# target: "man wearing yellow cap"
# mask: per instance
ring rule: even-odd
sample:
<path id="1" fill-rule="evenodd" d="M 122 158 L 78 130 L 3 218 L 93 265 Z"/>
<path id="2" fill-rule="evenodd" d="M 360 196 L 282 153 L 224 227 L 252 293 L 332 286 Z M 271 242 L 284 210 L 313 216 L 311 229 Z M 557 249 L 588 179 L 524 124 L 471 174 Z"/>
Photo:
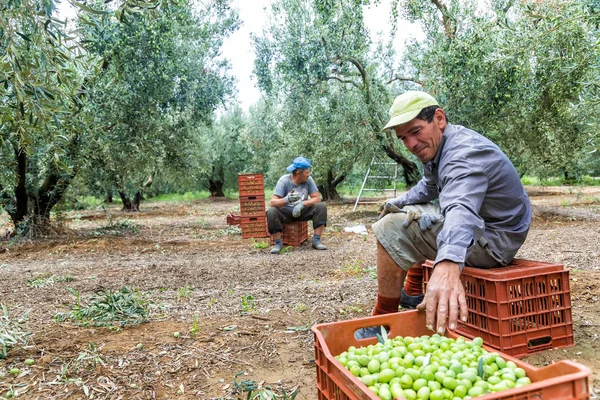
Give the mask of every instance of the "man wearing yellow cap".
<path id="1" fill-rule="evenodd" d="M 464 265 L 485 268 L 504 266 L 509 264 L 526 238 L 532 218 L 530 202 L 516 170 L 510 161 L 497 145 L 475 131 L 449 123 L 445 113 L 431 95 L 418 91 L 407 91 L 396 98 L 389 112 L 390 118 L 384 129 L 392 129 L 410 152 L 416 156 L 423 165 L 424 177 L 406 193 L 385 203 L 380 218 L 373 226 L 377 241 L 378 298 L 373 315 L 397 312 L 399 303 L 418 304 L 417 308 L 426 311 L 427 326 L 443 334 L 447 323 L 450 330 L 454 330 L 459 319 L 466 321 L 468 313 L 464 289 L 459 278 Z M 421 264 L 427 259 L 434 260 L 434 269 L 424 299 L 404 290 L 403 285 L 408 272 L 421 272 Z"/>

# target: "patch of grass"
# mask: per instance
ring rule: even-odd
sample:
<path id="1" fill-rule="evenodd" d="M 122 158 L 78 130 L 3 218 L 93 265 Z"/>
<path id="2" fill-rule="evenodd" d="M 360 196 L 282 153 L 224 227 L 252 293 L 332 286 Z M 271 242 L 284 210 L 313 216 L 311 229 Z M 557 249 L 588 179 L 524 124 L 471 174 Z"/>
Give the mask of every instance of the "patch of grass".
<path id="1" fill-rule="evenodd" d="M 248 313 L 254 311 L 255 307 L 255 303 L 254 298 L 252 295 L 242 295 L 241 298 L 241 307 L 242 313 Z"/>
<path id="2" fill-rule="evenodd" d="M 190 299 L 191 295 L 191 291 L 195 290 L 194 289 L 194 287 L 184 286 L 185 287 L 178 288 L 178 297 L 181 299 L 185 298 L 186 299 Z"/>
<path id="3" fill-rule="evenodd" d="M 225 228 L 216 230 L 212 237 L 219 238 L 217 237 L 228 236 L 234 236 L 241 235 L 242 231 L 241 232 L 241 227 L 233 225 L 230 225 Z"/>
<path id="4" fill-rule="evenodd" d="M 94 236 L 94 237 L 110 235 L 111 236 L 123 236 L 128 233 L 134 234 L 139 232 L 139 226 L 130 220 L 128 219 L 113 220 L 111 218 L 106 226 L 100 227 L 90 233 L 90 236 Z"/>
<path id="5" fill-rule="evenodd" d="M 520 181 L 526 186 L 562 186 L 566 185 L 583 186 L 600 186 L 600 178 L 586 175 L 578 178 L 579 179 L 571 180 L 567 181 L 561 178 L 557 177 L 550 177 L 541 179 L 537 177 L 527 176 L 523 176 Z"/>
<path id="6" fill-rule="evenodd" d="M 282 254 L 291 253 L 293 250 L 293 246 L 285 246 L 285 248 L 284 246 L 280 252 L 280 254 Z"/>
<path id="7" fill-rule="evenodd" d="M 28 286 L 32 288 L 42 288 L 48 286 L 52 286 L 56 283 L 63 282 L 71 282 L 76 280 L 75 278 L 69 275 L 61 276 L 52 276 L 49 274 L 41 274 L 34 278 L 28 280 Z"/>
<path id="8" fill-rule="evenodd" d="M 294 310 L 301 313 L 306 311 L 307 309 L 307 308 L 306 304 L 302 303 L 299 303 L 294 306 Z"/>
<path id="9" fill-rule="evenodd" d="M 343 315 L 347 313 L 357 313 L 361 314 L 363 313 L 363 309 L 359 307 L 355 306 L 347 306 L 342 309 L 339 310 L 339 312 L 342 316 Z"/>
<path id="10" fill-rule="evenodd" d="M 25 325 L 28 319 L 29 310 L 24 313 L 17 319 L 10 317 L 7 307 L 3 304 L 1 304 L 2 315 L 0 313 L 0 360 L 5 359 L 9 350 L 15 346 L 20 345 L 25 346 L 31 333 L 27 332 Z"/>
<path id="11" fill-rule="evenodd" d="M 98 352 L 99 349 L 95 346 L 93 342 L 89 342 L 89 350 L 87 349 L 80 352 L 77 357 L 69 360 L 61 367 L 59 379 L 60 381 L 69 383 L 72 382 L 79 382 L 82 378 L 70 378 L 85 370 L 89 371 L 94 370 L 99 366 L 106 366 L 105 362 Z"/>
<path id="12" fill-rule="evenodd" d="M 364 272 L 364 266 L 363 268 L 364 261 L 360 259 L 356 259 L 351 262 L 346 263 L 341 271 L 348 275 L 362 275 Z"/>
<path id="13" fill-rule="evenodd" d="M 252 245 L 254 249 L 264 249 L 269 247 L 270 246 L 269 241 L 265 240 L 256 240 L 253 238 L 251 238 L 252 242 Z"/>
<path id="14" fill-rule="evenodd" d="M 195 313 L 194 318 L 194 320 L 191 328 L 190 329 L 190 333 L 192 337 L 195 337 L 200 329 L 199 324 L 199 320 L 197 315 Z"/>
<path id="15" fill-rule="evenodd" d="M 287 400 L 294 400 L 297 396 L 299 392 L 297 387 L 292 388 L 289 392 L 284 388 L 275 389 L 267 385 L 263 386 L 262 382 L 258 384 L 252 380 L 243 380 L 239 382 L 237 380 L 238 376 L 245 374 L 245 371 L 240 371 L 235 375 L 231 391 L 228 396 L 215 399 L 218 400 Z"/>
<path id="16" fill-rule="evenodd" d="M 85 196 L 77 198 L 77 209 L 85 209 L 96 208 L 100 206 L 104 203 L 103 199 L 97 198 L 93 196 Z"/>
<path id="17" fill-rule="evenodd" d="M 71 321 L 80 326 L 99 326 L 117 328 L 123 327 L 129 325 L 137 325 L 147 321 L 150 302 L 139 290 L 133 290 L 127 287 L 123 287 L 120 291 L 106 290 L 97 291 L 86 303 L 82 302 L 79 292 L 71 288 L 68 288 L 69 292 L 75 296 L 75 303 L 71 307 L 71 311 L 64 313 L 56 313 L 55 320 L 59 322 L 66 321 Z"/>
<path id="18" fill-rule="evenodd" d="M 207 191 L 196 191 L 192 192 L 188 192 L 181 194 L 180 193 L 162 194 L 152 198 L 151 201 L 172 202 L 176 202 L 187 201 L 187 202 L 200 200 L 205 199 L 210 197 L 210 193 Z"/>
<path id="19" fill-rule="evenodd" d="M 211 227 L 211 224 L 203 218 L 201 218 L 194 222 L 194 225 L 202 229 L 207 229 Z"/>

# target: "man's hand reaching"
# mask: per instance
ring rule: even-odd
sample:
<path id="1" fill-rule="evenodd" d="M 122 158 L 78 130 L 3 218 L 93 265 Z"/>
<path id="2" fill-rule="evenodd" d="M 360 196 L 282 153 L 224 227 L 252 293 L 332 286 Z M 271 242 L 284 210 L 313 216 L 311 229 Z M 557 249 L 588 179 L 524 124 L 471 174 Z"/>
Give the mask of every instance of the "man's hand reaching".
<path id="1" fill-rule="evenodd" d="M 464 288 L 460 278 L 460 269 L 457 263 L 449 261 L 442 261 L 436 265 L 429 281 L 423 302 L 417 306 L 418 310 L 426 312 L 426 324 L 429 329 L 434 330 L 439 334 L 443 334 L 446 328 L 446 322 L 450 330 L 456 329 L 459 316 L 463 322 L 467 321 L 468 311 Z"/>
<path id="2" fill-rule="evenodd" d="M 381 219 L 386 215 L 390 213 L 406 213 L 406 211 L 401 209 L 404 206 L 401 201 L 397 198 L 396 199 L 392 199 L 388 200 L 380 206 L 378 211 L 379 217 L 377 218 Z"/>

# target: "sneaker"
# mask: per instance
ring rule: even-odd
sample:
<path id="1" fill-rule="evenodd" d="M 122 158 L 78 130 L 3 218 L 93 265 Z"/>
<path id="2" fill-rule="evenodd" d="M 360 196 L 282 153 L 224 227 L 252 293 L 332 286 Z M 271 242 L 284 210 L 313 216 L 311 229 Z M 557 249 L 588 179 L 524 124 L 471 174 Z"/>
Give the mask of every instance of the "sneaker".
<path id="1" fill-rule="evenodd" d="M 377 335 L 381 335 L 381 326 L 370 326 L 372 327 L 361 328 L 357 329 L 354 333 L 354 335 L 355 339 L 359 340 L 364 339 L 375 337 L 377 337 Z M 386 332 L 389 333 L 389 329 L 386 328 Z"/>
<path id="2" fill-rule="evenodd" d="M 273 254 L 279 254 L 281 251 L 283 247 L 283 245 L 281 242 L 280 244 L 276 244 L 271 248 L 270 253 Z"/>
<path id="3" fill-rule="evenodd" d="M 327 250 L 327 247 L 323 244 L 322 244 L 320 240 L 318 241 L 313 241 L 312 244 L 313 249 L 320 250 Z"/>
<path id="4" fill-rule="evenodd" d="M 424 298 L 424 294 L 414 296 L 410 296 L 406 294 L 406 293 L 403 287 L 401 293 L 401 299 L 400 304 L 403 309 L 416 309 L 417 305 L 421 303 L 422 302 Z"/>

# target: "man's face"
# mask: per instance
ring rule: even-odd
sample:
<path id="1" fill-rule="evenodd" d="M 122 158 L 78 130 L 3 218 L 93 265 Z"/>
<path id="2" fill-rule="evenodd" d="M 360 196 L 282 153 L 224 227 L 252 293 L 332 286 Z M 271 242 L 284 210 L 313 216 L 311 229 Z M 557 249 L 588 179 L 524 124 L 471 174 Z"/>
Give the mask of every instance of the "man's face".
<path id="1" fill-rule="evenodd" d="M 436 109 L 433 120 L 430 124 L 426 121 L 415 118 L 407 123 L 394 127 L 397 138 L 401 140 L 407 149 L 419 159 L 423 163 L 431 161 L 435 156 L 441 142 L 443 131 L 447 124 L 444 113 L 442 109 Z"/>
<path id="2" fill-rule="evenodd" d="M 299 183 L 303 183 L 307 181 L 310 176 L 310 169 L 305 169 L 307 170 L 299 170 L 298 174 L 297 175 L 297 179 Z"/>

